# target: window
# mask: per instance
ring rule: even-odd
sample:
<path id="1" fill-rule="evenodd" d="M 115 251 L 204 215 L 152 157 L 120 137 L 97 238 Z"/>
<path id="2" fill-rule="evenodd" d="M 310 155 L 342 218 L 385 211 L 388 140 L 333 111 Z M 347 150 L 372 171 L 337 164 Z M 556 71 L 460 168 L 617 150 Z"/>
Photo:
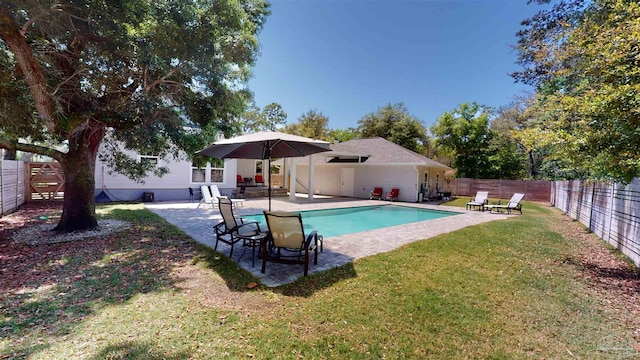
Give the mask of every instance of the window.
<path id="1" fill-rule="evenodd" d="M 424 173 L 423 184 L 423 188 L 425 191 L 429 189 L 428 177 L 428 173 L 426 172 Z"/>
<path id="2" fill-rule="evenodd" d="M 211 162 L 202 167 L 198 167 L 195 163 L 192 163 L 191 168 L 191 183 L 219 183 L 223 182 L 224 178 L 224 160 L 218 159 L 213 159 Z"/>
<path id="3" fill-rule="evenodd" d="M 141 155 L 140 158 L 140 163 L 143 164 L 149 164 L 155 166 L 159 165 L 158 164 L 158 156 L 146 155 Z"/>
<path id="4" fill-rule="evenodd" d="M 206 181 L 206 167 L 197 167 L 196 164 L 192 163 L 191 180 L 192 183 L 205 183 Z"/>
<path id="5" fill-rule="evenodd" d="M 255 174 L 262 174 L 263 172 L 263 161 L 261 160 L 257 160 L 255 164 Z"/>
<path id="6" fill-rule="evenodd" d="M 211 163 L 210 164 L 210 178 L 212 183 L 219 183 L 223 182 L 224 176 L 224 161 L 220 159 L 213 159 Z"/>

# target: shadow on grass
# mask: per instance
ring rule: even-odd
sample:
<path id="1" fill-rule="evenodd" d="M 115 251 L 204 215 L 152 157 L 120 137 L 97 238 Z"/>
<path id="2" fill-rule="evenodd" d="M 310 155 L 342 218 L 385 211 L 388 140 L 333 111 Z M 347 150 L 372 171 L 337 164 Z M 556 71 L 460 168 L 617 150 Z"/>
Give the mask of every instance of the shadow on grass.
<path id="1" fill-rule="evenodd" d="M 34 352 L 33 348 L 22 345 L 25 339 L 40 337 L 44 334 L 60 336 L 70 333 L 73 326 L 94 312 L 110 305 L 126 302 L 138 294 L 175 288 L 176 279 L 170 274 L 176 263 L 189 263 L 195 252 L 195 244 L 191 239 L 149 211 L 112 209 L 110 213 L 113 217 L 131 222 L 131 227 L 119 233 L 59 244 L 34 246 L 12 243 L 4 236 L 0 240 L 0 254 L 2 258 L 2 270 L 0 274 L 0 307 L 4 311 L 0 324 L 0 337 L 10 340 L 6 350 L 15 352 L 17 357 L 23 357 Z"/>
<path id="2" fill-rule="evenodd" d="M 192 357 L 187 352 L 181 352 L 174 354 L 159 353 L 153 345 L 146 343 L 140 343 L 128 341 L 119 344 L 106 346 L 91 359 L 170 359 L 187 359 Z"/>
<path id="3" fill-rule="evenodd" d="M 339 267 L 333 268 L 324 272 L 300 278 L 293 283 L 287 284 L 274 288 L 273 291 L 287 296 L 308 297 L 312 295 L 317 291 L 327 288 L 343 280 L 358 277 L 352 262 Z"/>
<path id="4" fill-rule="evenodd" d="M 222 277 L 231 291 L 244 292 L 253 290 L 248 288 L 247 284 L 254 282 L 259 283 L 259 280 L 250 273 L 242 268 L 231 258 L 206 246 L 198 244 L 197 246 L 199 254 L 193 259 L 193 263 L 214 271 Z M 261 284 L 260 289 L 270 289 L 274 292 L 289 296 L 299 296 L 306 297 L 311 296 L 314 292 L 331 286 L 336 283 L 345 279 L 357 277 L 357 275 L 352 263 L 347 264 L 324 272 L 300 278 L 291 283 L 274 288 L 269 288 Z M 302 274 L 302 265 L 293 264 L 288 266 L 296 267 Z M 257 262 L 256 266 L 260 266 Z"/>

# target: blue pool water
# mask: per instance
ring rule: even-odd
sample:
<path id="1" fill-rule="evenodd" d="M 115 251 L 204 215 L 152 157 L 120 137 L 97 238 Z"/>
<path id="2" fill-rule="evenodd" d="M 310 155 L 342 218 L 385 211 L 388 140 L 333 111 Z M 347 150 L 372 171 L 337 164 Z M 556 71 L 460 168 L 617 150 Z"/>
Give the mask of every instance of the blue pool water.
<path id="1" fill-rule="evenodd" d="M 305 233 L 316 229 L 324 238 L 386 227 L 445 217 L 460 214 L 455 212 L 417 208 L 393 205 L 377 205 L 346 208 L 301 211 Z M 266 220 L 263 214 L 241 216 L 247 221 L 257 221 L 266 230 Z"/>

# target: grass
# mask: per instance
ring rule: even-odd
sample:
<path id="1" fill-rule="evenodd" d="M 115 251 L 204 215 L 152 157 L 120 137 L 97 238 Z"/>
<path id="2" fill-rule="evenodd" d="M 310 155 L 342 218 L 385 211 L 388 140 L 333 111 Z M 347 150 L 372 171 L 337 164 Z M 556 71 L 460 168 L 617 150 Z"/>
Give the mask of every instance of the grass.
<path id="1" fill-rule="evenodd" d="M 133 225 L 126 231 L 106 238 L 49 247 L 46 264 L 40 263 L 34 270 L 48 275 L 19 285 L 0 295 L 0 358 L 60 359 L 75 358 L 97 359 L 284 358 L 404 359 L 409 358 L 459 359 L 475 358 L 482 359 L 575 358 L 604 359 L 638 356 L 631 348 L 634 334 L 601 305 L 603 300 L 590 291 L 577 266 L 567 259 L 574 258 L 582 245 L 567 239 L 552 230 L 561 212 L 538 204 L 525 203 L 525 215 L 472 227 L 408 245 L 391 252 L 360 259 L 348 265 L 274 289 L 259 286 L 249 291 L 245 285 L 256 280 L 223 255 L 193 244 L 188 237 L 139 205 L 104 206 L 99 214 L 128 221 Z M 457 199 L 450 204 L 463 207 L 467 199 Z"/>

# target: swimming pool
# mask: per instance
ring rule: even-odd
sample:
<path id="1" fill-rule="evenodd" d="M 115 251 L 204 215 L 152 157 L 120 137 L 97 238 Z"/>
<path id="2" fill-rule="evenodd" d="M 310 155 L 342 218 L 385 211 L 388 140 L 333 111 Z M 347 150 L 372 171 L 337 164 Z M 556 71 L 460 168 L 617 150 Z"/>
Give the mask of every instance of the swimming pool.
<path id="1" fill-rule="evenodd" d="M 373 206 L 366 206 L 332 209 L 301 211 L 305 233 L 315 229 L 326 238 L 369 230 L 427 220 L 435 219 L 460 214 L 455 212 L 410 207 L 394 205 L 377 205 Z M 257 221 L 266 228 L 266 221 L 263 214 L 241 216 L 247 221 Z"/>

